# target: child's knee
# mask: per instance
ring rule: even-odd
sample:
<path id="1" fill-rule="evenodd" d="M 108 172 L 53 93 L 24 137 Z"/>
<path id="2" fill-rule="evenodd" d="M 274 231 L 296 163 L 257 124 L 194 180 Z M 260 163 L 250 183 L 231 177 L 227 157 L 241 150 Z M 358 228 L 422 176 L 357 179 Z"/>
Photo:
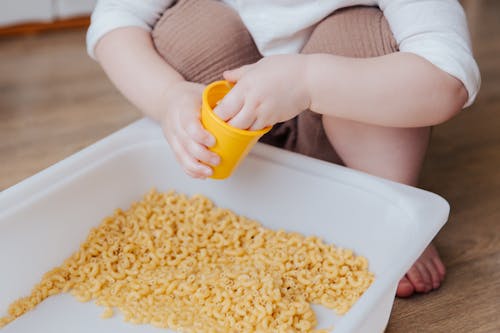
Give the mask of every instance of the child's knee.
<path id="1" fill-rule="evenodd" d="M 165 12 L 154 28 L 152 34 L 155 46 L 160 55 L 187 80 L 195 82 L 207 83 L 221 78 L 222 71 L 258 61 L 260 55 L 249 33 L 236 12 L 225 4 L 212 0 L 185 0 L 179 2 Z"/>
<path id="2" fill-rule="evenodd" d="M 396 52 L 398 51 L 398 47 L 388 23 L 385 18 L 381 10 L 375 7 L 356 6 L 342 9 L 334 13 L 319 23 L 315 28 L 308 41 L 304 47 L 301 53 L 327 53 L 350 57 L 363 58 L 374 57 Z"/>

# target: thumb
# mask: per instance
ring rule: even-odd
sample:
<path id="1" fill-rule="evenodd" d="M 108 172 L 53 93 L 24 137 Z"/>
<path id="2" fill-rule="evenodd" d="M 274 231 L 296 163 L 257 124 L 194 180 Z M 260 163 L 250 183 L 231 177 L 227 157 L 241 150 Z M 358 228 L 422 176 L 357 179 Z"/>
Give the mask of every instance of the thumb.
<path id="1" fill-rule="evenodd" d="M 244 74 L 249 71 L 252 66 L 253 65 L 245 65 L 243 66 L 233 70 L 224 71 L 223 74 L 224 79 L 231 82 L 235 82 L 239 81 Z"/>

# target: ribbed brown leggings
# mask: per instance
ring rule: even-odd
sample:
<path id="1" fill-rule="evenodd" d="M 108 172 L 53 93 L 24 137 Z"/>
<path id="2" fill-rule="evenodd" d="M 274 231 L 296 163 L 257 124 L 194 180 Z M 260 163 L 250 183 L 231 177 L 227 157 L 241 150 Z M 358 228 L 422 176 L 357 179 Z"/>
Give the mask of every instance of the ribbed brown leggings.
<path id="1" fill-rule="evenodd" d="M 262 56 L 259 52 L 251 36 L 238 15 L 233 9 L 219 1 L 211 0 L 179 0 L 172 8 L 167 9 L 154 28 L 153 37 L 156 48 L 163 58 L 187 80 L 206 84 L 222 78 L 223 71 L 258 61 Z M 388 24 L 380 10 L 375 7 L 350 7 L 337 11 L 318 23 L 301 52 L 305 54 L 322 53 L 361 58 L 380 56 L 397 51 L 397 45 Z M 305 111 L 298 116 L 286 122 L 275 125 L 271 131 L 260 140 L 263 142 L 313 157 L 333 162 L 339 160 L 324 131 L 320 115 L 310 111 Z"/>

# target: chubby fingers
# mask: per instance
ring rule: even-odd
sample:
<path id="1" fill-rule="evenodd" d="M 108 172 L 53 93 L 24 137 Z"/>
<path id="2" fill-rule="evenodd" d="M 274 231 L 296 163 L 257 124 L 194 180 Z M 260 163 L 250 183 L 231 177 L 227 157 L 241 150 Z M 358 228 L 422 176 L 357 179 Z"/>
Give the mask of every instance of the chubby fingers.
<path id="1" fill-rule="evenodd" d="M 250 99 L 244 103 L 241 109 L 235 116 L 231 118 L 228 122 L 231 126 L 242 129 L 250 129 L 256 121 L 257 116 L 256 111 L 258 107 L 258 101 Z"/>
<path id="2" fill-rule="evenodd" d="M 259 99 L 255 98 L 250 95 L 244 96 L 241 86 L 236 85 L 224 98 L 214 110 L 215 114 L 230 125 L 234 127 L 246 130 L 259 130 L 269 126 L 269 117 L 262 116 L 269 113 L 269 105 L 265 103 L 261 103 Z"/>
<path id="3" fill-rule="evenodd" d="M 187 112 L 185 109 L 184 112 L 180 112 L 164 124 L 164 133 L 174 152 L 177 159 L 186 173 L 193 178 L 205 178 L 211 176 L 213 172 L 210 166 L 217 166 L 220 162 L 220 157 L 206 147 L 215 145 L 215 138 L 203 128 L 199 120 L 197 112 Z"/>
<path id="4" fill-rule="evenodd" d="M 223 99 L 219 103 L 215 108 L 214 112 L 218 117 L 227 122 L 233 118 L 239 113 L 243 106 L 244 102 L 244 96 L 240 90 L 238 85 L 235 85 Z"/>
<path id="5" fill-rule="evenodd" d="M 261 130 L 269 126 L 270 126 L 270 124 L 266 122 L 266 120 L 261 117 L 257 117 L 250 127 L 249 125 L 249 130 L 254 131 Z M 259 108 L 260 109 L 264 109 L 264 106 L 260 105 Z M 259 114 L 259 112 L 265 112 L 257 110 L 256 113 Z"/>
<path id="6" fill-rule="evenodd" d="M 247 130 L 250 129 L 257 120 L 258 110 L 260 103 L 258 98 L 255 98 L 250 95 L 245 95 L 245 90 L 242 86 L 237 84 L 233 88 L 218 104 L 214 111 L 217 116 L 230 125 L 234 127 Z"/>
<path id="7" fill-rule="evenodd" d="M 186 112 L 181 115 L 182 129 L 179 133 L 179 137 L 184 148 L 193 158 L 200 162 L 214 166 L 218 165 L 220 162 L 219 156 L 207 148 L 213 146 L 215 143 L 215 137 L 207 131 L 202 126 L 197 113 L 188 113 Z"/>
<path id="8" fill-rule="evenodd" d="M 196 116 L 187 114 L 183 116 L 186 118 L 183 122 L 184 125 L 182 127 L 186 135 L 193 140 L 198 143 L 207 147 L 212 147 L 215 143 L 215 139 L 212 134 L 207 131 L 201 124 L 200 119 Z"/>
<path id="9" fill-rule="evenodd" d="M 228 70 L 223 72 L 223 76 L 225 80 L 232 82 L 236 82 L 240 80 L 242 76 L 250 70 L 255 65 L 253 64 L 248 64 L 232 70 Z"/>
<path id="10" fill-rule="evenodd" d="M 214 110 L 215 114 L 220 118 L 235 127 L 243 129 L 249 128 L 256 118 L 251 113 L 256 106 L 251 99 L 245 99 L 244 89 L 242 89 L 241 85 L 236 84 L 230 92 L 222 99 Z M 246 65 L 233 70 L 225 71 L 222 76 L 228 81 L 233 82 L 238 82 L 242 77 L 246 73 L 254 66 L 252 65 Z"/>
<path id="11" fill-rule="evenodd" d="M 184 145 L 178 137 L 174 137 L 169 140 L 176 157 L 183 169 L 186 174 L 194 178 L 198 178 L 202 179 L 208 177 L 212 174 L 211 168 L 201 163 L 197 160 L 186 150 Z"/>
<path id="12" fill-rule="evenodd" d="M 179 138 L 183 147 L 188 154 L 195 160 L 206 166 L 207 165 L 217 166 L 220 162 L 220 157 L 216 154 L 208 149 L 207 146 L 195 140 L 187 133 L 183 135 L 181 134 Z"/>

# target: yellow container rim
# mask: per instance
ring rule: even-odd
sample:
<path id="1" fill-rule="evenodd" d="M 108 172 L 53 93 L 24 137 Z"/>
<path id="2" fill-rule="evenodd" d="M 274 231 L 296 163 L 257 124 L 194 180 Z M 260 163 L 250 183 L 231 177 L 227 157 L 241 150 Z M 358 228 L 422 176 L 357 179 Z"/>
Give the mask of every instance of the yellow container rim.
<path id="1" fill-rule="evenodd" d="M 222 80 L 213 82 L 206 87 L 203 92 L 202 99 L 202 103 L 205 104 L 206 109 L 210 111 L 209 114 L 220 126 L 230 131 L 240 135 L 253 137 L 262 135 L 268 132 L 272 127 L 271 125 L 260 130 L 247 130 L 234 127 L 230 125 L 226 122 L 216 115 L 209 103 L 208 98 L 209 94 L 213 88 L 221 86 L 227 87 L 229 91 L 233 85 L 233 84 L 229 82 L 224 80 Z"/>

